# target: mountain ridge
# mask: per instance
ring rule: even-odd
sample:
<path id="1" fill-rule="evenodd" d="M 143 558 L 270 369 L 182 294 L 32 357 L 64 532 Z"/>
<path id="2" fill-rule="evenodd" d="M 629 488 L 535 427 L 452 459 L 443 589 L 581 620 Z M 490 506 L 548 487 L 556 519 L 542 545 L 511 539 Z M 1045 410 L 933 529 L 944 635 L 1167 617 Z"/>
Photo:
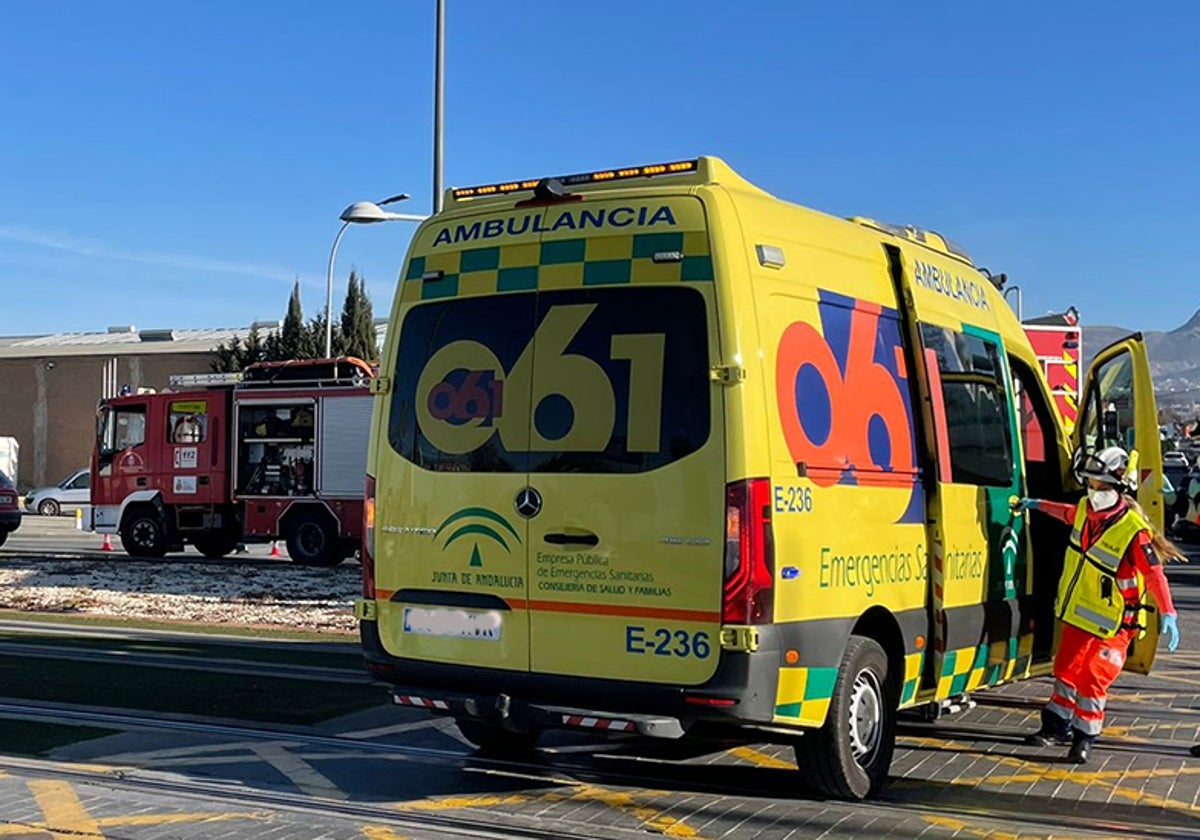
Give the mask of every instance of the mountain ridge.
<path id="1" fill-rule="evenodd" d="M 1174 403 L 1200 401 L 1200 309 L 1197 309 L 1183 325 L 1167 331 L 1143 331 L 1156 392 L 1160 401 Z M 1082 323 L 1084 366 L 1090 365 L 1098 352 L 1113 343 L 1138 331 L 1118 326 Z"/>

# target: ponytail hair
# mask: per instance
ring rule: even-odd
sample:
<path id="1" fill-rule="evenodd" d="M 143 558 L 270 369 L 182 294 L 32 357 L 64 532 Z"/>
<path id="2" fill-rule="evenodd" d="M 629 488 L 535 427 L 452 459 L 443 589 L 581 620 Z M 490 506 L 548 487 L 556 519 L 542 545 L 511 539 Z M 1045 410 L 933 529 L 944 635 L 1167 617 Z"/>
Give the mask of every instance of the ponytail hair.
<path id="1" fill-rule="evenodd" d="M 1129 493 L 1122 493 L 1125 501 L 1147 524 L 1151 537 L 1151 543 L 1156 553 L 1166 561 L 1188 562 L 1188 558 L 1175 544 L 1162 534 L 1157 531 L 1134 496 Z"/>

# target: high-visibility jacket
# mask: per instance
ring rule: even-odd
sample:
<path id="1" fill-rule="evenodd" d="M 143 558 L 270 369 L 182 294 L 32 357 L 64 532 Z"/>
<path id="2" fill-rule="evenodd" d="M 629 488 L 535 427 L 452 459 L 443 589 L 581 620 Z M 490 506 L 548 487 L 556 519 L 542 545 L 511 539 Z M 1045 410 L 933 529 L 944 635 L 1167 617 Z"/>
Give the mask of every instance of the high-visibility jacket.
<path id="1" fill-rule="evenodd" d="M 1111 638 L 1124 626 L 1140 625 L 1141 601 L 1146 587 L 1143 577 L 1133 564 L 1121 565 L 1127 549 L 1140 532 L 1151 527 L 1133 508 L 1128 509 L 1095 538 L 1085 552 L 1082 546 L 1082 530 L 1087 518 L 1087 499 L 1082 499 L 1078 505 L 1056 600 L 1056 616 L 1063 621 L 1102 638 Z M 1118 577 L 1118 570 L 1123 574 L 1132 577 Z"/>

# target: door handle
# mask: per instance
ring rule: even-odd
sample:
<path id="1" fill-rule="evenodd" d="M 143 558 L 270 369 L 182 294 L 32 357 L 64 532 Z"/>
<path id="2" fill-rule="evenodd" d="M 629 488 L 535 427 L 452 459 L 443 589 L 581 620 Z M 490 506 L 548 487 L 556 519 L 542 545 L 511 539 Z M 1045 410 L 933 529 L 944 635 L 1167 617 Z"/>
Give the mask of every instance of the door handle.
<path id="1" fill-rule="evenodd" d="M 579 545 L 589 547 L 595 547 L 599 542 L 599 536 L 589 532 L 579 531 L 574 533 L 560 532 L 550 532 L 545 534 L 543 538 L 545 542 L 554 545 L 564 546 L 571 545 Z"/>

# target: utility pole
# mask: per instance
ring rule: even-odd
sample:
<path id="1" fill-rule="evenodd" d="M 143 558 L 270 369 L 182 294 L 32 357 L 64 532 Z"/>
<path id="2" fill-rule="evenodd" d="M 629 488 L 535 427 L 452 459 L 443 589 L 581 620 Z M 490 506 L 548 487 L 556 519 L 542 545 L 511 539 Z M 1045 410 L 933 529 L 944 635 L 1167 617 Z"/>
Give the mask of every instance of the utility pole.
<path id="1" fill-rule="evenodd" d="M 443 132 L 444 110 L 444 51 L 445 29 L 445 0 L 436 0 L 435 90 L 433 170 L 433 198 L 432 207 L 435 214 L 441 212 L 443 199 Z"/>

